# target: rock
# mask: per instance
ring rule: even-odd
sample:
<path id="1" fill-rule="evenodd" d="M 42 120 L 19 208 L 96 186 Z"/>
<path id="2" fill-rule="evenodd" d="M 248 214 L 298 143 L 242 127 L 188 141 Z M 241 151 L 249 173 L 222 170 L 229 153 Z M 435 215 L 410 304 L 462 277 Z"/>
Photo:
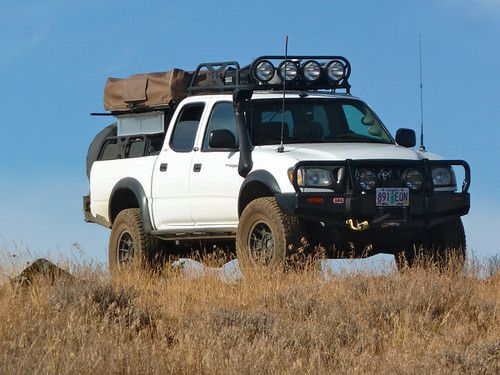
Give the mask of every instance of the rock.
<path id="1" fill-rule="evenodd" d="M 18 275 L 10 280 L 11 285 L 24 287 L 32 285 L 35 280 L 40 277 L 45 278 L 50 280 L 52 284 L 58 279 L 61 279 L 73 281 L 74 277 L 67 271 L 61 268 L 44 258 L 39 258 L 33 262 Z"/>
<path id="2" fill-rule="evenodd" d="M 181 272 L 188 277 L 197 278 L 205 276 L 211 276 L 219 278 L 222 282 L 236 282 L 242 278 L 242 274 L 237 260 L 233 260 L 225 264 L 219 268 L 205 266 L 203 263 L 187 258 L 182 258 L 172 263 L 172 268 Z"/>

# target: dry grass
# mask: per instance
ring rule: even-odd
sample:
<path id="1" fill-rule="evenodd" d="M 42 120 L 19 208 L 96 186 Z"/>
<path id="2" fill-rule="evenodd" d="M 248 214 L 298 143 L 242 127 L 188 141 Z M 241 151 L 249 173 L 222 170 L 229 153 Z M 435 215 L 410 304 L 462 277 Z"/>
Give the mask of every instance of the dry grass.
<path id="1" fill-rule="evenodd" d="M 38 280 L 30 288 L 5 285 L 0 292 L 0 373 L 92 373 L 96 374 L 123 373 L 245 374 L 290 373 L 294 374 L 367 373 L 500 373 L 500 274 L 487 278 L 432 271 L 416 270 L 382 276 L 356 275 L 337 277 L 326 283 L 314 270 L 269 275 L 256 273 L 235 284 L 228 284 L 212 278 L 191 279 L 174 272 L 167 272 L 162 278 L 128 270 L 111 281 L 105 272 L 94 267 L 77 267 L 73 270 L 79 280 Z"/>

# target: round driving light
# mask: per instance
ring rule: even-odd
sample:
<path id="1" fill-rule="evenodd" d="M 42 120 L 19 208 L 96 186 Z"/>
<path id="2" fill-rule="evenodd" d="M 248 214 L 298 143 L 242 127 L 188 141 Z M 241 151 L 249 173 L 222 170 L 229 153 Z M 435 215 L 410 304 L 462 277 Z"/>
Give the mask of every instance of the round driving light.
<path id="1" fill-rule="evenodd" d="M 454 183 L 454 178 L 453 178 L 451 170 L 447 168 L 439 167 L 441 168 L 434 168 L 432 171 L 432 176 L 434 185 L 439 186 L 444 186 L 453 185 Z"/>
<path id="2" fill-rule="evenodd" d="M 423 184 L 423 178 L 422 173 L 417 170 L 413 169 L 409 169 L 404 171 L 403 176 L 402 174 L 404 185 L 413 190 L 419 190 L 422 188 Z"/>
<path id="3" fill-rule="evenodd" d="M 327 72 L 328 78 L 333 81 L 338 81 L 342 80 L 345 76 L 345 69 L 344 64 L 337 60 L 332 60 L 334 61 L 329 62 L 326 68 Z"/>
<path id="4" fill-rule="evenodd" d="M 302 68 L 304 78 L 308 81 L 316 81 L 321 78 L 321 67 L 319 63 L 311 60 L 305 63 Z"/>
<path id="5" fill-rule="evenodd" d="M 275 72 L 275 69 L 272 63 L 266 60 L 261 60 L 263 61 L 258 62 L 254 70 L 254 75 L 256 79 L 262 82 L 267 82 L 271 80 L 274 76 Z"/>
<path id="6" fill-rule="evenodd" d="M 283 62 L 279 65 L 278 69 L 281 79 L 285 79 L 287 82 L 292 81 L 296 79 L 298 75 L 298 68 L 297 64 L 291 61 L 285 61 L 287 62 Z"/>
<path id="7" fill-rule="evenodd" d="M 368 169 L 361 169 L 357 174 L 357 181 L 359 185 L 363 190 L 368 191 L 372 190 L 376 185 L 377 183 L 377 174 L 375 171 Z"/>

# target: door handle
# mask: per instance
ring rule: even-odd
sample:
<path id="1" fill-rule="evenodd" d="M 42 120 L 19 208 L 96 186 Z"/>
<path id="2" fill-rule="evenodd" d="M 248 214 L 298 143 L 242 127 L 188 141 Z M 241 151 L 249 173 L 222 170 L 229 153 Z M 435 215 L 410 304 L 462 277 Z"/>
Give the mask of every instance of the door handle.
<path id="1" fill-rule="evenodd" d="M 160 170 L 161 172 L 165 172 L 167 170 L 168 164 L 166 163 L 161 163 L 160 166 Z"/>
<path id="2" fill-rule="evenodd" d="M 199 163 L 193 165 L 193 171 L 196 172 L 200 172 L 201 170 L 201 168 L 202 164 L 197 164 Z"/>

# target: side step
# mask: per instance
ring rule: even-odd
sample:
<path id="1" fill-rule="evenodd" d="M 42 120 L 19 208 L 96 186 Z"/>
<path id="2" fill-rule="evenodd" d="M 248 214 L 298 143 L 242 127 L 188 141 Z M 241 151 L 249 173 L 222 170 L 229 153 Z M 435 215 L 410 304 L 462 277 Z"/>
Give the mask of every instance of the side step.
<path id="1" fill-rule="evenodd" d="M 235 239 L 237 234 L 233 231 L 223 231 L 219 230 L 207 231 L 206 229 L 198 231 L 190 232 L 192 231 L 185 231 L 183 232 L 178 229 L 170 230 L 153 230 L 151 234 L 161 239 L 166 240 L 186 240 L 209 239 Z"/>

